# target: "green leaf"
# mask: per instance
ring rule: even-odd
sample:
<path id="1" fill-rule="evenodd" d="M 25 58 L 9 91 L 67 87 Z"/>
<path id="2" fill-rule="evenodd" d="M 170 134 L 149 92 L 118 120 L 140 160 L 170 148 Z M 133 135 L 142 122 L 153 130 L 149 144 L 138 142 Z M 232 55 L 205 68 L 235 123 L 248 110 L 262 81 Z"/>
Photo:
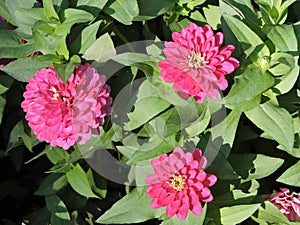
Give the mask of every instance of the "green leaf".
<path id="1" fill-rule="evenodd" d="M 49 21 L 52 21 L 50 20 L 55 19 L 59 21 L 59 18 L 54 8 L 52 0 L 43 0 L 43 5 L 45 13 Z"/>
<path id="2" fill-rule="evenodd" d="M 216 218 L 220 217 L 220 221 L 222 225 L 227 225 L 238 224 L 245 220 L 249 217 L 259 208 L 260 204 L 248 204 L 246 205 L 237 205 L 228 207 L 224 207 L 219 209 L 210 211 L 208 212 L 208 216 L 211 218 Z"/>
<path id="3" fill-rule="evenodd" d="M 37 50 L 37 48 L 34 43 L 30 43 L 22 44 L 20 41 L 21 37 L 18 32 L 17 32 L 13 30 L 0 30 L 0 58 L 15 58 L 24 57 L 32 53 Z"/>
<path id="4" fill-rule="evenodd" d="M 103 21 L 98 21 L 84 28 L 79 35 L 72 44 L 71 46 L 71 50 L 74 52 L 81 54 L 84 54 L 89 47 L 96 41 L 96 37 L 99 27 L 102 22 Z"/>
<path id="5" fill-rule="evenodd" d="M 46 154 L 48 158 L 53 164 L 57 164 L 59 162 L 63 161 L 67 161 L 69 158 L 69 153 L 65 150 L 61 148 L 57 147 L 52 147 L 48 146 L 48 148 L 46 152 Z"/>
<path id="6" fill-rule="evenodd" d="M 81 62 L 81 58 L 77 55 L 73 55 L 68 63 L 64 64 L 54 64 L 54 68 L 56 72 L 62 80 L 63 82 L 67 82 L 67 81 L 72 73 L 73 73 L 75 66 L 79 66 Z"/>
<path id="7" fill-rule="evenodd" d="M 34 194 L 37 195 L 45 196 L 52 195 L 63 189 L 68 183 L 67 179 L 65 174 L 49 174 L 46 178 L 41 184 Z"/>
<path id="8" fill-rule="evenodd" d="M 134 21 L 139 21 L 152 19 L 167 12 L 169 12 L 174 8 L 175 4 L 176 3 L 172 0 L 163 0 L 165 1 L 158 0 L 154 0 L 150 1 L 146 0 L 138 0 L 139 12 L 140 12 L 138 16 L 134 18 Z"/>
<path id="9" fill-rule="evenodd" d="M 73 25 L 77 23 L 83 23 L 88 22 L 94 19 L 94 16 L 90 13 L 80 9 L 68 8 L 64 10 L 64 15 L 63 13 L 64 19 L 62 24 L 69 25 Z M 57 31 L 56 31 L 57 33 L 59 32 Z"/>
<path id="10" fill-rule="evenodd" d="M 23 21 L 18 19 L 16 13 L 17 9 L 22 8 L 24 8 L 31 9 L 35 2 L 35 0 L 29 0 L 25 1 L 17 0 L 5 0 L 5 4 L 7 8 L 9 11 L 10 17 L 7 17 L 8 21 L 12 24 L 18 27 L 18 29 L 22 31 L 27 34 L 31 34 L 31 28 L 23 25 Z M 0 1 L 3 2 L 4 0 Z"/>
<path id="11" fill-rule="evenodd" d="M 93 172 L 91 168 L 90 167 L 86 174 L 90 185 L 93 191 L 98 194 L 103 198 L 107 197 L 106 196 L 107 190 L 107 183 L 106 179 L 97 174 L 93 174 Z"/>
<path id="12" fill-rule="evenodd" d="M 139 127 L 144 124 L 152 118 L 169 107 L 170 103 L 158 97 L 144 97 L 146 98 L 139 99 L 134 106 L 135 107 L 134 111 L 128 114 L 129 120 L 129 121 L 126 125 L 126 129 L 129 130 L 133 130 Z"/>
<path id="13" fill-rule="evenodd" d="M 116 55 L 116 50 L 115 50 L 113 42 L 109 34 L 107 32 L 100 37 L 87 49 L 82 57 L 87 60 L 94 60 L 98 62 L 104 62 L 112 58 Z"/>
<path id="14" fill-rule="evenodd" d="M 256 185 L 257 183 L 257 188 L 255 186 L 253 190 L 249 189 L 247 193 L 244 193 L 242 190 L 238 189 L 233 190 L 221 195 L 214 195 L 214 199 L 213 202 L 214 206 L 219 207 L 225 207 L 237 205 L 241 205 L 256 203 L 255 201 L 257 201 L 257 189 L 259 187 L 259 183 L 257 181 L 253 180 L 252 181 L 252 186 L 253 184 Z"/>
<path id="15" fill-rule="evenodd" d="M 221 22 L 220 17 L 221 19 L 220 11 L 220 7 L 218 6 L 212 5 L 208 5 L 208 6 L 203 8 L 203 11 L 208 24 L 215 30 L 217 30 L 219 24 L 220 26 Z"/>
<path id="16" fill-rule="evenodd" d="M 252 100 L 270 88 L 275 84 L 275 80 L 268 71 L 264 72 L 261 68 L 254 65 L 250 64 L 241 75 L 235 77 L 235 81 L 229 93 L 225 98 L 226 107 L 235 109 L 239 111 L 239 104 L 244 104 L 249 101 Z M 252 105 L 255 106 L 257 105 Z"/>
<path id="17" fill-rule="evenodd" d="M 300 162 L 299 160 L 296 164 L 286 170 L 276 181 L 279 182 L 289 185 L 300 187 L 300 179 L 299 175 L 300 167 Z"/>
<path id="18" fill-rule="evenodd" d="M 264 103 L 249 111 L 245 112 L 246 116 L 258 127 L 280 144 L 286 152 L 291 153 L 294 143 L 294 136 L 293 121 L 291 115 L 283 108 L 276 106 L 269 101 L 269 102 Z"/>
<path id="19" fill-rule="evenodd" d="M 6 103 L 6 99 L 0 95 L 0 125 L 2 122 L 3 113 L 5 108 Z"/>
<path id="20" fill-rule="evenodd" d="M 132 52 L 128 52 L 120 54 L 119 54 L 113 57 L 112 59 L 117 62 L 127 66 L 135 65 L 133 64 L 140 62 L 154 61 L 156 62 L 157 60 L 153 56 L 145 54 Z"/>
<path id="21" fill-rule="evenodd" d="M 115 19 L 122 23 L 126 25 L 131 25 L 134 18 L 134 17 L 138 16 L 139 12 L 139 7 L 137 1 L 138 0 L 109 0 L 108 2 L 103 9 L 105 13 L 106 13 Z"/>
<path id="22" fill-rule="evenodd" d="M 71 220 L 68 210 L 65 205 L 63 201 L 56 195 L 48 195 L 50 196 L 46 196 L 46 205 L 49 210 L 51 213 L 51 224 L 60 225 L 69 225 Z"/>
<path id="23" fill-rule="evenodd" d="M 151 208 L 151 199 L 145 192 L 141 197 L 136 189 L 135 189 L 113 205 L 109 210 L 104 213 L 101 217 L 96 220 L 97 223 L 110 224 L 132 224 L 141 222 L 160 217 L 164 213 L 165 209 L 164 208 L 156 209 Z"/>
<path id="24" fill-rule="evenodd" d="M 231 165 L 228 161 L 223 155 L 222 153 L 218 153 L 213 160 L 213 162 L 208 166 L 206 170 L 208 173 L 215 174 L 219 179 L 223 179 L 227 180 L 227 179 L 231 180 L 240 178 L 239 176 L 234 170 Z M 215 147 L 212 145 L 208 145 L 207 147 L 204 155 L 210 160 L 210 157 L 209 152 Z"/>
<path id="25" fill-rule="evenodd" d="M 211 128 L 211 132 L 212 140 L 219 138 L 217 137 L 221 137 L 223 142 L 222 144 L 226 146 L 227 145 L 229 145 L 230 149 L 233 147 L 233 143 L 235 139 L 237 127 L 238 127 L 239 121 L 242 114 L 240 111 L 236 111 L 234 110 L 230 112 L 230 113 L 224 120 L 213 127 Z M 227 152 L 222 152 L 225 157 L 226 158 L 227 158 L 230 152 L 230 151 Z"/>
<path id="26" fill-rule="evenodd" d="M 139 147 L 135 150 L 131 152 L 133 152 L 126 164 L 132 165 L 136 165 L 135 164 L 141 161 L 148 160 L 157 157 L 161 155 L 172 151 L 178 144 L 175 140 L 175 134 L 170 136 L 163 139 L 158 135 L 154 133 L 147 142 L 145 142 Z"/>
<path id="27" fill-rule="evenodd" d="M 296 53 L 298 49 L 298 45 L 297 38 L 295 33 L 294 26 L 285 24 L 283 25 L 272 26 L 272 29 L 267 33 L 267 37 L 272 41 L 276 48 L 276 51 L 287 52 L 292 52 Z"/>
<path id="28" fill-rule="evenodd" d="M 290 54 L 282 52 L 276 52 L 271 55 L 271 60 L 270 64 L 271 68 L 268 70 L 275 76 L 284 75 L 290 72 L 295 66 L 295 62 L 294 57 Z M 275 87 L 276 89 L 276 86 Z"/>
<path id="29" fill-rule="evenodd" d="M 202 225 L 204 224 L 205 216 L 206 216 L 207 204 L 205 204 L 203 208 L 203 210 L 201 214 L 200 215 L 196 215 L 189 211 L 188 216 L 185 220 L 181 220 L 176 217 L 178 216 L 173 216 L 173 217 L 167 220 L 166 220 L 162 223 L 159 225 L 197 225 Z"/>
<path id="30" fill-rule="evenodd" d="M 0 1 L 0 15 L 6 19 L 7 21 L 11 21 L 12 20 L 11 17 L 10 13 L 6 4 L 5 5 L 5 1 Z"/>
<path id="31" fill-rule="evenodd" d="M 257 34 L 250 29 L 247 25 L 240 20 L 232 16 L 231 16 L 224 14 L 223 17 L 226 22 L 226 23 L 234 34 L 240 43 L 244 51 L 244 53 L 254 61 L 255 61 L 257 60 L 257 56 L 261 59 L 270 55 L 269 49 L 268 48 Z"/>
<path id="32" fill-rule="evenodd" d="M 203 132 L 207 127 L 211 119 L 211 114 L 208 106 L 206 104 L 206 106 L 199 116 L 196 120 L 197 121 L 192 122 L 189 126 L 185 128 L 185 132 L 187 133 L 189 137 L 193 137 Z M 180 115 L 181 119 L 185 119 L 185 118 Z"/>
<path id="33" fill-rule="evenodd" d="M 89 198 L 89 197 L 94 198 L 99 198 L 98 196 L 94 194 L 92 190 L 87 177 L 84 171 L 80 165 L 80 164 L 76 163 L 71 170 L 66 173 L 66 174 L 68 181 L 73 189 L 79 194 Z"/>
<path id="34" fill-rule="evenodd" d="M 275 90 L 280 92 L 280 94 L 285 94 L 289 92 L 294 86 L 297 81 L 299 73 L 300 67 L 299 69 L 299 65 L 295 65 L 289 73 L 287 73 L 279 78 L 280 82 L 276 85 L 274 87 Z M 299 59 L 295 60 L 298 61 L 298 60 Z"/>
<path id="35" fill-rule="evenodd" d="M 245 21 L 248 26 L 257 34 L 261 34 L 260 21 L 257 15 L 256 10 L 254 10 L 253 3 L 249 0 L 228 0 L 224 1 L 222 0 L 220 3 L 220 10 L 222 15 L 227 14 L 231 15 L 235 17 L 239 17 Z"/>
<path id="36" fill-rule="evenodd" d="M 22 21 L 22 26 L 26 27 L 31 29 L 37 21 L 48 21 L 48 19 L 43 8 L 17 8 L 15 12 L 15 15 L 18 20 L 18 21 Z"/>
<path id="37" fill-rule="evenodd" d="M 14 127 L 10 134 L 8 143 L 7 148 L 7 152 L 14 148 L 24 144 L 30 150 L 32 150 L 32 147 L 39 143 L 39 142 L 36 138 L 36 137 L 31 130 L 27 129 L 29 127 L 24 126 L 24 121 L 22 120 L 20 120 Z"/>
<path id="38" fill-rule="evenodd" d="M 278 209 L 275 205 L 268 201 L 265 201 L 264 204 L 259 209 L 258 219 L 261 220 L 274 223 L 274 222 L 277 223 L 284 225 L 284 224 L 289 225 L 290 225 L 290 223 L 286 216 Z"/>
<path id="39" fill-rule="evenodd" d="M 237 173 L 242 177 L 243 181 L 248 181 L 254 179 L 260 179 L 268 176 L 274 172 L 283 164 L 284 160 L 282 159 L 267 156 L 259 154 L 254 154 L 246 153 L 244 154 L 231 154 L 229 158 L 229 160 L 232 166 Z"/>
<path id="40" fill-rule="evenodd" d="M 11 76 L 15 79 L 24 82 L 28 82 L 29 78 L 35 77 L 34 76 L 36 71 L 49 67 L 54 63 L 52 62 L 60 62 L 60 57 L 52 55 L 45 55 L 41 56 L 37 56 L 25 58 L 21 58 L 14 61 L 10 63 L 4 67 L 0 69 L 1 70 L 5 72 Z M 22 73 L 20 73 L 20 68 L 22 68 Z"/>
<path id="41" fill-rule="evenodd" d="M 96 0 L 76 0 L 76 5 L 74 5 L 74 7 L 85 10 L 86 11 L 92 13 L 96 17 L 103 8 L 108 1 L 109 0 L 100 0 L 102 1 Z"/>

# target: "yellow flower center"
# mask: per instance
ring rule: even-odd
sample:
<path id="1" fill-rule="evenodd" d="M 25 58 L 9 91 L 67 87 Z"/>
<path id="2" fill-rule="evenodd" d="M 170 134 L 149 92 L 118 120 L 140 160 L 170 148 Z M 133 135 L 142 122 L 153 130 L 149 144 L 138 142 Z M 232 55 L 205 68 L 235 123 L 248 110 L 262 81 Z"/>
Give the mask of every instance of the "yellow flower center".
<path id="1" fill-rule="evenodd" d="M 174 188 L 176 191 L 180 191 L 184 189 L 185 185 L 185 182 L 184 177 L 183 179 L 181 175 L 176 175 L 178 176 L 174 176 L 170 184 L 170 186 Z"/>
<path id="2" fill-rule="evenodd" d="M 203 68 L 207 63 L 207 61 L 205 61 L 205 56 L 202 56 L 201 53 L 193 52 L 191 52 L 190 56 L 188 58 L 188 65 L 189 67 L 198 69 L 199 68 Z"/>

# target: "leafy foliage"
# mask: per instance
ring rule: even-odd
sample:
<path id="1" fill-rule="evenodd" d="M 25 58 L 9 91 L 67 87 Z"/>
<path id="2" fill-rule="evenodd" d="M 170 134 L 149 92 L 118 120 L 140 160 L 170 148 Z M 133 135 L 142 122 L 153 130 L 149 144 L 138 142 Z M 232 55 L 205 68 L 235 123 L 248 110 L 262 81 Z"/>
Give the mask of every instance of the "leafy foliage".
<path id="1" fill-rule="evenodd" d="M 300 114 L 300 88 L 299 73 L 300 31 L 299 0 L 219 0 L 100 0 L 0 0 L 0 160 L 1 164 L 0 183 L 0 224 L 8 225 L 15 224 L 43 225 L 50 224 L 160 224 L 164 225 L 225 224 L 300 224 L 288 220 L 275 206 L 261 196 L 285 186 L 300 193 Z M 100 130 L 100 135 L 92 138 L 85 145 L 75 145 L 67 151 L 39 141 L 26 122 L 21 106 L 26 83 L 41 69 L 53 66 L 63 81 L 67 81 L 75 67 L 88 61 L 102 74 L 106 74 L 113 98 L 113 113 Z M 240 61 L 240 67 L 231 74 L 226 76 L 229 86 L 217 99 L 206 99 L 204 103 L 198 105 L 192 98 L 182 99 L 174 90 L 171 84 L 167 84 L 159 77 L 160 69 L 157 64 L 163 58 L 163 42 L 171 40 L 172 32 L 178 32 L 192 23 L 201 26 L 208 23 L 213 29 L 224 33 L 225 43 L 235 46 L 234 57 Z M 219 179 L 211 190 L 215 200 L 204 204 L 202 215 L 196 216 L 190 212 L 186 220 L 180 220 L 176 217 L 168 218 L 164 208 L 155 209 L 151 207 L 151 199 L 145 192 L 146 188 L 145 177 L 153 172 L 150 161 L 162 155 L 170 153 L 177 145 L 190 152 L 197 147 L 202 149 L 208 160 L 207 172 L 215 174 Z"/>

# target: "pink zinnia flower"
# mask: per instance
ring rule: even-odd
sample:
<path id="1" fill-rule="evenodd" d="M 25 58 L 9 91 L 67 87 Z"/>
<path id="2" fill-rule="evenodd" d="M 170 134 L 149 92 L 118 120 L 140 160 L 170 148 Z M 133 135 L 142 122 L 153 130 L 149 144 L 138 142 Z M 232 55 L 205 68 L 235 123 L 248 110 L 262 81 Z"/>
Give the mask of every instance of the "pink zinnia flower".
<path id="1" fill-rule="evenodd" d="M 213 200 L 213 197 L 208 187 L 209 187 L 215 184 L 217 180 L 216 175 L 208 174 L 204 171 L 207 163 L 206 157 L 202 156 L 202 151 L 196 148 L 192 153 L 185 153 L 181 148 L 177 147 L 170 155 L 163 155 L 158 158 L 151 161 L 151 163 L 154 169 L 155 173 L 146 177 L 146 182 L 150 185 L 146 191 L 149 196 L 153 198 L 151 205 L 155 208 L 166 206 L 166 214 L 169 218 L 176 214 L 179 219 L 186 219 L 188 212 L 190 209 L 194 214 L 199 215 L 202 213 L 202 207 L 201 202 L 209 202 Z"/>
<path id="2" fill-rule="evenodd" d="M 225 90 L 228 85 L 225 75 L 233 72 L 239 65 L 239 61 L 232 57 L 230 57 L 235 48 L 233 45 L 229 45 L 221 47 L 224 37 L 223 33 L 219 32 L 214 34 L 210 26 L 206 25 L 200 27 L 194 24 L 192 24 L 180 32 L 174 32 L 172 35 L 173 42 L 166 42 L 164 52 L 166 59 L 158 63 L 158 66 L 162 68 L 162 70 L 160 74 L 164 81 L 167 82 L 174 83 L 174 90 L 183 98 L 187 98 L 192 95 L 198 103 L 202 103 L 205 100 L 206 96 L 213 99 L 217 98 L 219 90 Z"/>
<path id="3" fill-rule="evenodd" d="M 265 195 L 262 197 L 269 199 L 269 201 L 275 205 L 290 221 L 293 221 L 300 222 L 300 193 L 291 193 L 289 189 L 287 188 L 281 188 L 281 192 L 278 192 L 274 190 L 272 194 L 270 195 Z"/>
<path id="4" fill-rule="evenodd" d="M 111 115 L 111 107 L 112 99 L 110 96 L 110 87 L 105 83 L 106 79 L 105 75 L 99 75 L 95 69 L 88 64 L 77 66 L 66 83 L 62 81 L 52 67 L 48 69 L 43 69 L 36 72 L 35 77 L 30 78 L 23 96 L 25 99 L 21 105 L 26 114 L 25 118 L 29 121 L 29 125 L 39 140 L 48 142 L 52 146 L 58 146 L 67 149 L 75 143 L 83 144 L 93 135 L 99 135 L 99 126 L 103 125 L 104 121 L 104 117 Z"/>

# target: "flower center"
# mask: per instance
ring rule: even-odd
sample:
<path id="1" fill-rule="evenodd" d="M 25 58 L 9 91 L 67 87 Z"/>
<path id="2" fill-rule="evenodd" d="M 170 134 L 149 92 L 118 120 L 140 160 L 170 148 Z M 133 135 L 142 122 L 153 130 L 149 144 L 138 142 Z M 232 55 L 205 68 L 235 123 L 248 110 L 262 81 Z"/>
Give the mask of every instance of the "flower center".
<path id="1" fill-rule="evenodd" d="M 202 56 L 201 53 L 193 52 L 192 51 L 189 57 L 188 55 L 188 65 L 189 67 L 198 69 L 199 68 L 203 68 L 205 65 L 206 67 L 207 61 L 205 61 L 205 56 Z"/>
<path id="2" fill-rule="evenodd" d="M 184 177 L 183 179 L 181 175 L 176 175 L 178 176 L 174 176 L 170 184 L 170 186 L 174 188 L 176 191 L 180 191 L 184 189 L 185 185 L 185 182 Z"/>

